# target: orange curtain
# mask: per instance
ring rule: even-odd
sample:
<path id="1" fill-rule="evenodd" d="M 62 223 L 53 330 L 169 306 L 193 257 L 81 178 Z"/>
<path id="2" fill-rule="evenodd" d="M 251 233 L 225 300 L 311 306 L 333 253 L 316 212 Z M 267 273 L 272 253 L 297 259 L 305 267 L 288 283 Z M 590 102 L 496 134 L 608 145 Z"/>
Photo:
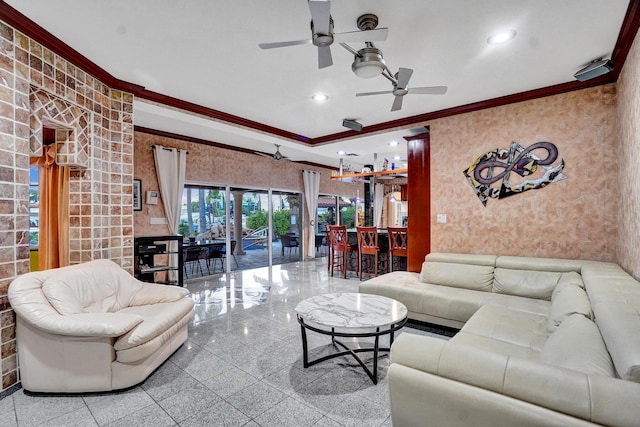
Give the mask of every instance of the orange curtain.
<path id="1" fill-rule="evenodd" d="M 39 270 L 45 270 L 69 265 L 69 168 L 55 164 L 56 146 L 52 145 L 43 147 L 43 156 L 39 158 L 31 158 L 31 165 L 37 165 L 39 170 Z"/>

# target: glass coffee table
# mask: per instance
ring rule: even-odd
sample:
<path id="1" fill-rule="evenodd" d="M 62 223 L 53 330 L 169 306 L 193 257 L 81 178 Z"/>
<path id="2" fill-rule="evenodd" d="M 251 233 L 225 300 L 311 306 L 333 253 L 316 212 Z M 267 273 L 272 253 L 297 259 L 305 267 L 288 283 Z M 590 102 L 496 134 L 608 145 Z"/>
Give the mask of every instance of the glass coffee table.
<path id="1" fill-rule="evenodd" d="M 403 327 L 407 320 L 407 309 L 402 303 L 387 297 L 369 294 L 353 293 L 332 293 L 308 298 L 300 302 L 296 307 L 297 319 L 301 326 L 303 350 L 303 364 L 305 368 L 327 360 L 346 355 L 351 355 L 365 371 L 374 384 L 378 383 L 377 373 L 379 352 L 389 352 L 396 331 Z M 344 350 L 310 361 L 308 355 L 307 330 L 330 336 L 334 347 Z M 336 337 L 357 338 L 374 338 L 373 347 L 350 348 Z M 362 352 L 373 353 L 373 368 L 371 371 L 357 354 Z M 380 336 L 389 335 L 389 347 L 380 348 L 379 343 Z"/>

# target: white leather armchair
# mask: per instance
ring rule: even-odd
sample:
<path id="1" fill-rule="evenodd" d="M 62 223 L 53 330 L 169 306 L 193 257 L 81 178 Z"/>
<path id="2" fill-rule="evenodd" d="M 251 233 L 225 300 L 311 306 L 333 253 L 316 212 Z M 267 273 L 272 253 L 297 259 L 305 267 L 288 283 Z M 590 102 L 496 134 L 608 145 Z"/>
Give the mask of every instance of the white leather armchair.
<path id="1" fill-rule="evenodd" d="M 8 293 L 9 300 L 16 314 L 18 354 L 21 384 L 26 390 L 38 392 L 82 392 L 115 390 L 132 386 L 144 380 L 165 360 L 187 340 L 187 325 L 193 314 L 193 302 L 184 288 L 140 282 L 110 260 L 98 260 L 57 269 L 29 273 L 18 277 L 11 283 Z"/>

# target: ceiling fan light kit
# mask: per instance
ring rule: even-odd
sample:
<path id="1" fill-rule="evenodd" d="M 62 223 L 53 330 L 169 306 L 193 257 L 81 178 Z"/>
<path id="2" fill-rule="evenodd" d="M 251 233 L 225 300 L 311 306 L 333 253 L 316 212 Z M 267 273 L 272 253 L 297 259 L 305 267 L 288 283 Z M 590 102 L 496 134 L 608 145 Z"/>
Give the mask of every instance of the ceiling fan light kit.
<path id="1" fill-rule="evenodd" d="M 366 47 L 358 51 L 358 55 L 354 55 L 354 61 L 352 64 L 352 70 L 359 78 L 371 78 L 379 76 L 387 68 L 381 51 L 373 46 L 370 47 Z"/>

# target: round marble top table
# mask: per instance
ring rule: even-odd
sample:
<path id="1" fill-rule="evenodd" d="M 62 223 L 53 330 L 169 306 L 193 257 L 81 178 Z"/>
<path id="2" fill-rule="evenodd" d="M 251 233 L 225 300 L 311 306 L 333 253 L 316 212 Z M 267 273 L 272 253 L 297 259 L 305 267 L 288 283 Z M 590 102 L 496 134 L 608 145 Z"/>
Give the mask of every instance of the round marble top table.
<path id="1" fill-rule="evenodd" d="M 407 317 L 407 309 L 404 304 L 387 297 L 369 294 L 355 293 L 332 293 L 308 298 L 300 302 L 295 309 L 298 315 L 303 318 L 305 323 L 319 327 L 336 328 L 343 330 L 370 330 L 379 327 L 385 327 L 399 322 Z"/>
<path id="2" fill-rule="evenodd" d="M 387 297 L 369 294 L 353 293 L 332 293 L 308 298 L 300 302 L 295 309 L 301 327 L 303 346 L 303 364 L 305 368 L 329 359 L 349 354 L 354 357 L 375 384 L 377 384 L 378 351 L 389 352 L 396 331 L 401 328 L 407 321 L 407 308 L 402 303 Z M 331 336 L 333 346 L 344 348 L 344 351 L 328 355 L 312 361 L 308 361 L 307 330 Z M 359 347 L 351 349 L 335 337 L 363 338 L 368 337 L 374 337 L 374 347 Z M 359 352 L 373 352 L 373 373 L 358 356 Z M 379 348 L 379 336 L 390 334 L 390 343 L 388 348 Z"/>

